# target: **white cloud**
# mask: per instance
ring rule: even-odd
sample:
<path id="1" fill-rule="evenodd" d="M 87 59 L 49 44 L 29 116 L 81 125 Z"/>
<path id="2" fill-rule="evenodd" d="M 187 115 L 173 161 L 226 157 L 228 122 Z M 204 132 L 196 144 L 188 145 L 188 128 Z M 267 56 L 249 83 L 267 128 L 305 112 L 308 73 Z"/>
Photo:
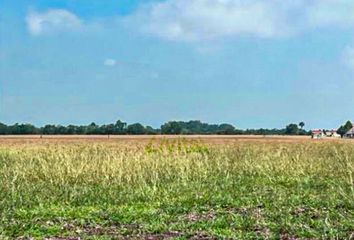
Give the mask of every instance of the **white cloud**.
<path id="1" fill-rule="evenodd" d="M 128 18 L 128 21 L 133 21 L 138 26 L 143 26 L 142 30 L 168 40 L 185 41 L 194 41 L 248 35 L 263 38 L 273 38 L 294 35 L 315 28 L 322 27 L 339 26 L 354 26 L 354 0 L 242 0 L 167 0 L 162 2 L 156 2 L 142 7 L 132 16 Z"/>
<path id="2" fill-rule="evenodd" d="M 354 69 L 354 47 L 348 46 L 344 49 L 343 54 L 343 59 L 345 64 L 349 67 L 353 69 Z"/>
<path id="3" fill-rule="evenodd" d="M 310 27 L 329 27 L 333 26 L 346 27 L 354 26 L 354 0 L 315 0 L 314 3 L 309 6 L 307 10 L 307 20 Z"/>
<path id="4" fill-rule="evenodd" d="M 51 32 L 58 31 L 62 31 L 78 29 L 82 24 L 81 19 L 74 14 L 66 10 L 62 9 L 53 9 L 43 12 L 38 12 L 32 11 L 27 15 L 26 20 L 28 31 L 33 35 L 38 35 Z"/>
<path id="5" fill-rule="evenodd" d="M 168 40 L 181 41 L 197 41 L 223 38 L 228 37 L 251 36 L 262 38 L 272 38 L 287 37 L 320 28 L 338 27 L 352 29 L 354 25 L 354 0 L 348 0 L 165 0 L 163 1 L 154 1 L 148 4 L 142 4 L 138 11 L 123 19 L 134 29 L 140 29 L 146 33 L 152 34 Z M 53 9 L 43 12 L 30 11 L 26 18 L 29 32 L 34 35 L 51 32 L 73 30 L 81 27 L 83 23 L 79 17 L 65 9 Z M 101 22 L 90 21 L 89 26 L 101 25 Z"/>
<path id="6" fill-rule="evenodd" d="M 104 65 L 107 66 L 112 67 L 116 65 L 117 63 L 118 62 L 114 59 L 107 59 L 104 61 Z"/>
<path id="7" fill-rule="evenodd" d="M 272 5 L 264 1 L 220 0 L 167 0 L 167 1 L 154 4 L 149 7 L 142 8 L 136 17 L 144 19 L 145 24 L 144 30 L 170 40 L 200 40 L 242 34 L 249 34 L 266 38 L 281 35 L 280 29 L 287 31 L 281 20 L 281 16 L 275 12 Z"/>

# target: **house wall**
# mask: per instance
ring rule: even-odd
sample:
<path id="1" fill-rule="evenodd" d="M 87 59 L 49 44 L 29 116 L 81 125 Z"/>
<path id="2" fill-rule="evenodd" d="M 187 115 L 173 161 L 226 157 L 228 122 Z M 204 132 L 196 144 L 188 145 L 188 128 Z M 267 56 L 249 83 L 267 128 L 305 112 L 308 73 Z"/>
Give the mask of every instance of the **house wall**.
<path id="1" fill-rule="evenodd" d="M 354 134 L 345 134 L 344 137 L 347 138 L 354 138 Z"/>
<path id="2" fill-rule="evenodd" d="M 323 134 L 321 133 L 319 134 L 312 134 L 312 138 L 314 139 L 318 139 L 323 137 Z"/>

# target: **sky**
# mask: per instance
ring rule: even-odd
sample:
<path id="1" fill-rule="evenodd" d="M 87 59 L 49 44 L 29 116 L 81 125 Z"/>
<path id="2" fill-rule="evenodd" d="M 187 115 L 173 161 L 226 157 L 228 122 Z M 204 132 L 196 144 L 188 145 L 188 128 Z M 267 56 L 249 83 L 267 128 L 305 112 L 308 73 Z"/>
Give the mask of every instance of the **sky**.
<path id="1" fill-rule="evenodd" d="M 304 121 L 307 129 L 316 128 L 336 128 L 347 120 L 354 120 L 354 4 L 352 0 L 139 0 L 0 0 L 0 121 L 9 124 L 18 123 L 47 124 L 87 124 L 94 122 L 101 124 L 114 122 L 118 119 L 131 123 L 139 122 L 156 127 L 169 120 L 191 120 L 197 119 L 210 123 L 230 123 L 239 128 L 283 128 L 287 123 Z"/>

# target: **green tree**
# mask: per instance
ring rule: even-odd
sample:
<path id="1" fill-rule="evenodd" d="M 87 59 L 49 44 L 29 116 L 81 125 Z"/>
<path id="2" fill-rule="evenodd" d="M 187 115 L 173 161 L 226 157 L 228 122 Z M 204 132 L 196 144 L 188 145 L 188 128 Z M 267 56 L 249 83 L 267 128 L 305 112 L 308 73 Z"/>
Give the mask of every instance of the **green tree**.
<path id="1" fill-rule="evenodd" d="M 115 128 L 114 133 L 117 134 L 126 134 L 127 128 L 127 123 L 120 121 L 122 120 L 117 120 L 115 124 Z"/>
<path id="2" fill-rule="evenodd" d="M 338 128 L 337 133 L 341 135 L 342 138 L 349 130 L 353 128 L 353 123 L 352 125 L 351 121 L 347 121 L 344 125 L 342 125 Z"/>
<path id="3" fill-rule="evenodd" d="M 41 130 L 42 133 L 48 135 L 52 135 L 56 134 L 56 127 L 55 125 L 51 125 L 47 124 L 49 125 L 45 125 Z"/>
<path id="4" fill-rule="evenodd" d="M 67 133 L 67 129 L 66 127 L 61 125 L 57 125 L 56 128 L 55 134 L 62 135 L 68 134 Z"/>
<path id="5" fill-rule="evenodd" d="M 70 125 L 66 127 L 66 133 L 69 134 L 79 134 L 79 130 L 77 129 L 80 128 L 74 125 Z"/>
<path id="6" fill-rule="evenodd" d="M 180 122 L 172 121 L 167 123 L 166 123 L 161 126 L 161 133 L 164 134 L 169 134 L 176 135 L 181 134 L 183 128 L 182 127 Z"/>
<path id="7" fill-rule="evenodd" d="M 6 124 L 0 123 L 0 134 L 3 135 L 10 133 L 9 132 L 8 126 Z"/>
<path id="8" fill-rule="evenodd" d="M 99 132 L 99 126 L 97 125 L 93 122 L 87 127 L 86 134 L 92 135 L 93 134 L 98 134 Z"/>
<path id="9" fill-rule="evenodd" d="M 305 123 L 303 121 L 299 123 L 300 128 L 303 129 L 305 125 Z"/>
<path id="10" fill-rule="evenodd" d="M 158 134 L 158 130 L 153 128 L 154 127 L 148 126 L 147 125 L 145 129 L 146 133 L 146 134 L 153 135 L 154 135 Z"/>
<path id="11" fill-rule="evenodd" d="M 230 135 L 235 133 L 235 127 L 230 124 L 227 124 L 223 123 L 225 124 L 220 124 L 218 127 L 217 134 L 221 134 Z"/>
<path id="12" fill-rule="evenodd" d="M 298 135 L 299 133 L 299 129 L 297 124 L 292 123 L 292 124 L 287 125 L 285 130 L 285 134 L 288 135 Z"/>
<path id="13" fill-rule="evenodd" d="M 139 123 L 135 123 L 135 124 L 128 125 L 127 129 L 127 133 L 129 134 L 138 135 L 145 134 L 146 132 L 145 127 Z"/>

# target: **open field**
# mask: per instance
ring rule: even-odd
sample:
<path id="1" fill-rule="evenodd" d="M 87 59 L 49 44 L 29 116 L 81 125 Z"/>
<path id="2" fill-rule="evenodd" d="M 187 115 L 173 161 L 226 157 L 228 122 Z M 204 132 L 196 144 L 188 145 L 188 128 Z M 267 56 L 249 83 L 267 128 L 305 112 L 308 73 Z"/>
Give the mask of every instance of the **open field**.
<path id="1" fill-rule="evenodd" d="M 206 143 L 233 143 L 246 141 L 249 142 L 295 142 L 312 141 L 310 142 L 319 141 L 339 141 L 342 139 L 331 139 L 331 138 L 319 140 L 312 140 L 310 136 L 295 136 L 263 135 L 265 136 L 257 135 L 41 135 L 0 135 L 0 144 L 14 144 L 33 143 L 40 144 L 44 142 L 63 143 L 84 142 L 129 142 L 146 143 L 152 141 L 156 141 L 170 139 L 170 140 L 177 139 L 188 139 L 197 140 Z"/>
<path id="2" fill-rule="evenodd" d="M 9 136 L 0 138 L 0 239 L 190 239 L 349 239 L 354 237 L 354 142 L 341 140 L 329 141 L 314 141 L 306 137 L 202 136 L 183 137 L 167 136 L 123 136 L 117 137 L 109 136 L 45 136 L 41 139 L 37 136 L 16 137 Z"/>
<path id="3" fill-rule="evenodd" d="M 0 139 L 38 139 L 42 138 L 45 139 L 120 139 L 124 140 L 131 139 L 162 139 L 160 138 L 175 139 L 187 138 L 194 139 L 290 139 L 310 139 L 310 136 L 303 136 L 269 135 L 0 135 Z"/>
<path id="4" fill-rule="evenodd" d="M 194 140 L 206 144 L 230 144 L 242 142 L 261 142 L 270 143 L 275 142 L 288 143 L 311 142 L 334 141 L 341 141 L 341 139 L 333 139 L 313 140 L 308 136 L 275 136 L 267 135 L 269 136 L 249 135 L 41 135 L 0 135 L 0 145 L 24 145 L 22 144 L 30 145 L 55 144 L 91 143 L 128 143 L 132 145 L 138 144 L 138 145 L 150 143 L 151 141 L 158 142 L 166 140 Z"/>

